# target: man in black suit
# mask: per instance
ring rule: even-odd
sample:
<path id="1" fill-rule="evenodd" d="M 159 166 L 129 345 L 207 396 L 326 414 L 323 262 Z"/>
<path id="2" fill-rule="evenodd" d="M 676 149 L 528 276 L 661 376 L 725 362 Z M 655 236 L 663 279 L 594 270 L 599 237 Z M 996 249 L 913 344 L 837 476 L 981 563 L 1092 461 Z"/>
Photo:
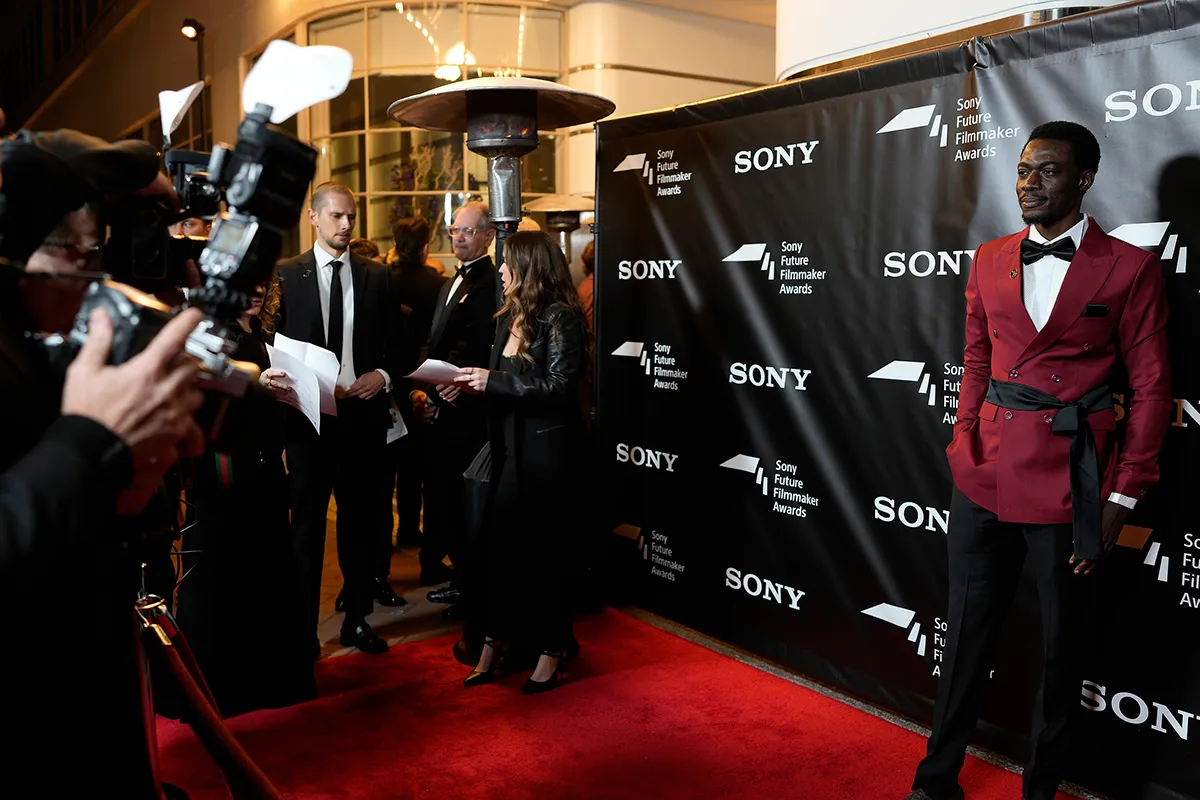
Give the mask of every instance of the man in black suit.
<path id="1" fill-rule="evenodd" d="M 429 569 L 448 552 L 455 567 L 456 586 L 429 594 L 433 602 L 455 603 L 461 598 L 463 562 L 470 557 L 463 553 L 462 474 L 488 438 L 482 397 L 462 395 L 456 387 L 437 387 L 438 391 L 413 393 L 415 415 L 430 422 L 432 442 L 430 472 L 426 483 L 425 542 L 421 555 L 423 569 Z M 474 201 L 458 209 L 450 229 L 455 255 L 461 260 L 455 278 L 443 286 L 437 298 L 428 345 L 428 358 L 444 360 L 460 367 L 487 367 L 496 327 L 496 271 L 487 251 L 496 236 L 486 204 Z M 452 606 L 444 614 L 451 619 L 462 618 L 462 612 Z"/>
<path id="2" fill-rule="evenodd" d="M 398 220 L 393 227 L 394 258 L 389 264 L 391 283 L 396 296 L 395 305 L 411 308 L 410 327 L 413 339 L 423 351 L 428 339 L 438 295 L 448 280 L 427 265 L 431 230 L 429 222 L 420 216 Z M 422 502 L 421 495 L 428 450 L 428 431 L 425 425 L 414 424 L 409 403 L 398 404 L 408 426 L 408 434 L 389 446 L 389 468 L 393 471 L 398 521 L 396 541 L 415 545 L 421 541 L 420 521 Z M 450 570 L 440 562 L 444 552 L 437 556 L 436 563 L 423 564 L 420 581 L 423 586 L 439 584 L 450 579 Z"/>
<path id="3" fill-rule="evenodd" d="M 291 481 L 293 542 L 311 620 L 317 624 L 328 505 L 331 492 L 337 497 L 337 549 L 344 582 L 342 601 L 346 614 L 340 634 L 341 643 L 376 655 L 388 651 L 387 644 L 376 635 L 365 619 L 377 598 L 398 606 L 404 601 L 372 575 L 386 445 L 392 377 L 403 375 L 396 317 L 386 268 L 348 252 L 355 224 L 357 207 L 354 193 L 342 184 L 324 183 L 314 190 L 308 216 L 317 234 L 313 250 L 279 264 L 280 292 L 277 333 L 332 350 L 342 361 L 337 383 L 337 416 L 322 415 L 320 434 L 297 412 L 291 414 L 288 427 L 287 459 Z"/>

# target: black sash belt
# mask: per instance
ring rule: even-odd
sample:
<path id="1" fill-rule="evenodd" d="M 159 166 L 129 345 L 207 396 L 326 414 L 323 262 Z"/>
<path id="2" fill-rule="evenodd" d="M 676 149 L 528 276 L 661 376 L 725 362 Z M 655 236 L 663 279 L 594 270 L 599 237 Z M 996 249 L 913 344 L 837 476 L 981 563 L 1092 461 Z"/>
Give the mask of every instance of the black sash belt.
<path id="1" fill-rule="evenodd" d="M 1098 559 L 1104 556 L 1101 517 L 1101 478 L 1094 438 L 1088 420 L 1088 414 L 1113 408 L 1112 391 L 1107 385 L 1098 386 L 1074 402 L 1065 402 L 1034 387 L 992 378 L 986 400 L 999 407 L 1019 411 L 1058 411 L 1051 424 L 1051 433 L 1071 437 L 1069 461 L 1074 534 L 1074 552 L 1078 559 Z"/>

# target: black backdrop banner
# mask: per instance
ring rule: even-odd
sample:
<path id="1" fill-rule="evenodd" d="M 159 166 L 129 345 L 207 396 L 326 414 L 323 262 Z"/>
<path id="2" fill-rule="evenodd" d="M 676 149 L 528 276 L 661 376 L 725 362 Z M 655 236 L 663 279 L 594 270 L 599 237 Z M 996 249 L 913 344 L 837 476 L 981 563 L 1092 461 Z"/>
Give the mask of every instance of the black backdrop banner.
<path id="1" fill-rule="evenodd" d="M 965 285 L 977 245 L 1021 228 L 1014 169 L 1029 132 L 1040 122 L 1065 118 L 1087 125 L 1101 140 L 1103 162 L 1084 209 L 1109 233 L 1160 254 L 1171 300 L 1175 403 L 1159 486 L 1135 511 L 1096 589 L 1097 625 L 1081 695 L 1081 751 L 1069 778 L 1119 799 L 1200 797 L 1200 524 L 1194 524 L 1200 435 L 1200 365 L 1196 364 L 1200 284 L 1200 0 L 1157 0 L 868 67 L 598 125 L 598 423 L 613 525 L 637 545 L 636 565 L 629 559 L 641 605 L 928 724 L 946 636 L 946 535 L 951 484 L 945 459 L 962 371 Z M 1036 589 L 1027 575 L 1001 641 L 978 742 L 1018 759 L 1027 756 L 1029 715 L 1042 664 Z"/>

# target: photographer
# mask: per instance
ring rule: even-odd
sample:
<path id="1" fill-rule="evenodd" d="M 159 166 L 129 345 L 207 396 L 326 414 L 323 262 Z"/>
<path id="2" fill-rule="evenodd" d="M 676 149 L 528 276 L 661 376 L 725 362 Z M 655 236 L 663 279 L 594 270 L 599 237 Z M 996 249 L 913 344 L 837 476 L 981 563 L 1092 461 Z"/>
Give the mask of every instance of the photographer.
<path id="1" fill-rule="evenodd" d="M 196 365 L 182 356 L 186 339 L 203 317 L 197 310 L 181 313 L 138 354 L 119 366 L 106 366 L 115 331 L 104 311 L 90 315 L 87 341 L 60 381 L 33 333 L 52 333 L 71 322 L 95 265 L 101 230 L 89 205 L 145 193 L 171 199 L 170 183 L 159 176 L 154 148 L 139 142 L 111 144 L 74 132 L 22 133 L 0 144 L 0 345 L 0 411 L 6 427 L 0 442 L 0 594 L 10 610 L 9 641 L 23 648 L 0 661 L 0 680 L 9 689 L 4 718 L 10 764 L 44 768 L 61 757 L 71 768 L 55 770 L 40 796 L 103 788 L 118 797 L 157 797 L 143 702 L 147 688 L 136 641 L 133 601 L 138 587 L 139 561 L 117 513 L 134 514 L 146 506 L 177 458 L 201 453 L 204 439 L 193 417 L 202 402 Z"/>

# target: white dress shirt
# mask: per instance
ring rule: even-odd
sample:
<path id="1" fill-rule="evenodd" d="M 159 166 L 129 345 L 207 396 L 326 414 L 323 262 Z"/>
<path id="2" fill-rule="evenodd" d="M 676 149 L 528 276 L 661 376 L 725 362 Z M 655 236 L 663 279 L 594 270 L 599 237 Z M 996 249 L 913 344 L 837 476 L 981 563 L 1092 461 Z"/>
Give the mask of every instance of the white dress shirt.
<path id="1" fill-rule="evenodd" d="M 464 279 L 464 272 L 469 266 L 486 257 L 486 255 L 461 264 L 457 270 L 456 276 L 449 292 L 446 303 L 447 307 L 451 300 L 455 295 Z"/>
<path id="2" fill-rule="evenodd" d="M 1042 330 L 1047 323 L 1056 302 L 1068 270 L 1073 263 L 1048 255 L 1023 268 L 1023 300 L 1028 313 L 1038 331 Z M 1068 231 L 1051 241 L 1042 236 L 1035 225 L 1030 226 L 1028 236 L 1030 240 L 1042 245 L 1051 244 L 1070 237 L 1078 251 L 1088 226 L 1088 218 L 1085 214 L 1082 219 Z M 1136 505 L 1136 499 L 1113 492 L 1108 499 L 1131 509 Z"/>
<path id="3" fill-rule="evenodd" d="M 328 341 L 330 299 L 334 265 L 339 271 L 343 294 L 343 321 L 342 352 L 338 354 L 341 366 L 337 381 L 338 386 L 348 389 L 357 379 L 354 363 L 353 341 L 355 300 L 353 278 L 348 250 L 336 257 L 324 249 L 318 240 L 314 245 L 313 252 L 316 261 L 319 293 L 323 327 Z M 384 391 L 390 391 L 391 385 L 390 376 L 382 369 L 377 369 L 385 381 Z"/>

